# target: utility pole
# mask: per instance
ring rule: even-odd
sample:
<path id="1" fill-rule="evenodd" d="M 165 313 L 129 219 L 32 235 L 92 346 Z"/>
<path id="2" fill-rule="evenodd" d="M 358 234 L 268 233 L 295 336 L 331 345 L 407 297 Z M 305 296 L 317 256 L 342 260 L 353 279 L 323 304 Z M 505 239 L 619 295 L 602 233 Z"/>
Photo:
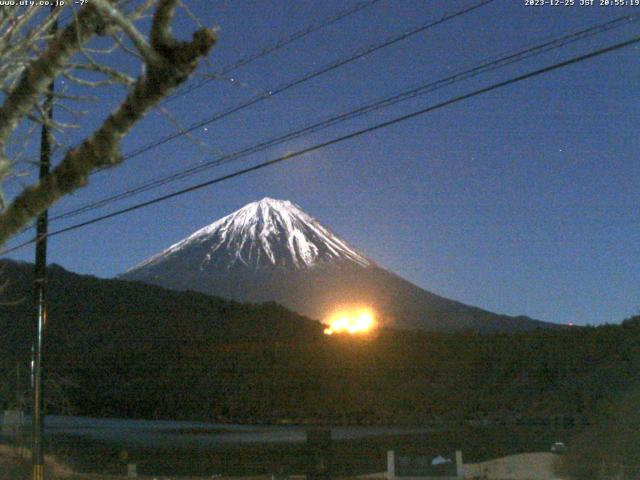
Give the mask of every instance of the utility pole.
<path id="1" fill-rule="evenodd" d="M 48 219 L 48 210 L 44 210 L 37 219 L 34 283 L 34 294 L 36 307 L 35 330 L 35 338 L 32 356 L 33 403 L 32 422 L 32 480 L 44 480 L 43 425 L 43 349 L 44 337 L 47 320 L 46 287 L 46 266 Z M 44 118 L 41 131 L 40 162 L 39 179 L 41 180 L 49 175 L 51 163 L 51 147 L 52 141 L 49 123 L 53 118 L 53 106 L 55 82 L 53 78 L 48 87 L 43 107 Z M 54 35 L 57 31 L 58 23 L 56 18 L 51 27 L 51 34 Z M 51 14 L 55 14 L 55 6 L 52 5 Z"/>

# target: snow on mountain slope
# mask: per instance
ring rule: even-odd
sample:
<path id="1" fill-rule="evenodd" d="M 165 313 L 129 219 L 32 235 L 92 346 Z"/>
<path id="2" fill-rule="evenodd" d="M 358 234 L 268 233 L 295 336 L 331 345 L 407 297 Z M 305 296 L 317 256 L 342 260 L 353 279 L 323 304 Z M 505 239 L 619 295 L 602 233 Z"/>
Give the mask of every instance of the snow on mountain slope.
<path id="1" fill-rule="evenodd" d="M 364 267 L 371 266 L 373 262 L 354 249 L 290 201 L 265 198 L 259 201 L 251 203 L 231 214 L 197 231 L 188 237 L 131 269 L 127 273 L 157 265 L 178 256 L 184 261 L 199 265 L 200 270 L 211 268 L 230 268 L 242 266 L 252 269 L 279 267 L 302 269 L 329 262 L 348 262 Z"/>
<path id="2" fill-rule="evenodd" d="M 248 205 L 200 230 L 123 274 L 120 278 L 140 281 L 178 290 L 192 290 L 236 300 L 254 302 L 274 301 L 311 318 L 324 319 L 339 305 L 365 305 L 376 311 L 386 322 L 400 327 L 447 331 L 463 330 L 486 331 L 516 331 L 547 326 L 530 319 L 500 315 L 431 293 L 382 268 L 349 245 L 291 202 L 266 198 Z"/>

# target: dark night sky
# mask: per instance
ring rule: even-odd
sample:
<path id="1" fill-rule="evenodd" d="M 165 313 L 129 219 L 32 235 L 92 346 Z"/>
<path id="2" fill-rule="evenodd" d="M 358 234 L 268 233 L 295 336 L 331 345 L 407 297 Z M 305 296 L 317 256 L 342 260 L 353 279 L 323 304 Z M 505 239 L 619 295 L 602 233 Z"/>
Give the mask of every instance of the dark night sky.
<path id="1" fill-rule="evenodd" d="M 640 304 L 640 213 L 639 110 L 640 48 L 634 46 L 502 89 L 248 175 L 51 239 L 48 259 L 76 272 L 112 277 L 227 213 L 265 196 L 291 200 L 382 265 L 430 291 L 497 312 L 528 315 L 543 320 L 575 324 L 615 322 L 638 312 Z M 55 206 L 53 215 L 174 171 L 194 165 L 376 99 L 470 68 L 476 64 L 625 14 L 640 13 L 640 7 L 524 6 L 524 0 L 497 0 L 491 4 L 384 49 L 199 130 L 194 135 L 205 146 L 183 137 L 130 160 L 121 167 L 94 175 L 89 186 Z M 383 0 L 165 105 L 186 126 L 414 26 L 477 2 L 473 1 Z M 220 41 L 201 72 L 212 72 L 351 5 L 354 1 L 235 0 L 187 1 L 202 24 L 219 26 Z M 52 230 L 243 167 L 424 107 L 540 67 L 640 34 L 640 21 L 624 27 L 374 113 L 96 211 L 50 225 Z M 164 114 L 150 114 L 124 142 L 125 153 L 176 130 Z M 106 91 L 72 139 L 91 130 L 117 97 Z M 184 14 L 174 30 L 184 36 L 195 27 Z M 10 256 L 32 262 L 32 246 Z M 24 178 L 9 183 L 10 193 L 28 179 Z"/>

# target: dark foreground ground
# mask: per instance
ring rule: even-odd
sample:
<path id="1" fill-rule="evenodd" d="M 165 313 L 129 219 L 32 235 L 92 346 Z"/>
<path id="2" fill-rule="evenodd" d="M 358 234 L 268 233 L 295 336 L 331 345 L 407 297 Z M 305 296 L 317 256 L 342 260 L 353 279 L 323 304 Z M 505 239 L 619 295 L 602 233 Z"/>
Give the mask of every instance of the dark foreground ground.
<path id="1" fill-rule="evenodd" d="M 307 473 L 310 456 L 305 443 L 231 444 L 202 448 L 158 448 L 134 447 L 68 436 L 56 435 L 47 438 L 47 451 L 76 472 L 119 475 L 126 471 L 125 463 L 136 463 L 138 472 L 141 476 L 187 476 L 210 477 L 214 475 L 234 476 L 269 475 L 294 475 Z M 551 444 L 556 441 L 566 441 L 574 434 L 573 430 L 556 427 L 489 426 L 483 427 L 466 428 L 422 434 L 372 437 L 356 440 L 333 441 L 328 460 L 330 470 L 334 476 L 347 476 L 384 471 L 386 467 L 386 451 L 393 450 L 404 452 L 444 454 L 462 449 L 465 463 L 474 463 L 518 453 L 537 451 L 548 451 Z"/>

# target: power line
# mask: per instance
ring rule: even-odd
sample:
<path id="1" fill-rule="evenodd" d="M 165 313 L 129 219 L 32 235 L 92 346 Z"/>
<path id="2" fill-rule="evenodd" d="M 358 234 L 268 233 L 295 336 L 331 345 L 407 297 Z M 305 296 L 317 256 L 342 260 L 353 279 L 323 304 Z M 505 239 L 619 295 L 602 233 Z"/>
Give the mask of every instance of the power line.
<path id="1" fill-rule="evenodd" d="M 404 40 L 436 26 L 464 15 L 495 1 L 496 0 L 483 0 L 478 3 L 442 17 L 436 20 L 427 22 L 413 29 L 388 39 L 379 44 L 370 46 L 347 57 L 339 60 L 274 89 L 265 91 L 241 104 L 226 110 L 193 124 L 187 128 L 150 143 L 124 155 L 122 161 L 131 159 L 175 139 L 186 135 L 196 130 L 251 106 L 273 97 L 308 81 L 330 72 L 370 54 Z M 111 166 L 104 166 L 93 171 L 89 175 L 93 175 L 111 168 Z M 343 13 L 341 18 L 345 17 L 348 13 Z M 365 8 L 364 4 L 359 9 Z M 260 51 L 256 56 L 261 55 Z"/>
<path id="2" fill-rule="evenodd" d="M 575 32 L 563 36 L 507 55 L 445 78 L 419 86 L 345 112 L 285 134 L 219 157 L 205 163 L 175 172 L 169 175 L 152 180 L 132 189 L 80 206 L 52 217 L 52 221 L 72 217 L 104 206 L 117 201 L 142 193 L 220 165 L 231 162 L 295 138 L 333 126 L 337 124 L 398 103 L 476 76 L 495 70 L 583 39 L 603 33 L 639 20 L 640 14 L 622 17 Z"/>
<path id="3" fill-rule="evenodd" d="M 436 26 L 464 15 L 491 3 L 496 0 L 483 0 L 471 6 L 446 15 L 436 20 L 425 23 L 413 29 L 390 38 L 378 44 L 368 47 L 363 50 L 318 69 L 272 90 L 267 90 L 243 103 L 204 119 L 179 132 L 173 133 L 124 155 L 123 161 L 130 159 L 175 139 L 186 135 L 196 130 L 228 116 L 286 91 L 301 84 L 337 69 L 365 56 L 395 44 Z M 94 174 L 112 167 L 105 167 L 94 170 Z"/>
<path id="4" fill-rule="evenodd" d="M 186 85 L 181 89 L 179 89 L 164 99 L 160 104 L 166 104 L 174 99 L 187 94 L 209 83 L 218 78 L 228 74 L 284 47 L 296 41 L 331 25 L 345 18 L 374 5 L 382 0 L 364 0 L 333 15 L 327 17 L 316 24 L 312 24 L 286 37 L 280 39 L 274 44 L 270 46 L 246 56 L 234 63 L 226 66 L 211 75 L 209 78 L 203 79 L 192 85 Z M 63 19 L 63 22 L 75 15 L 72 13 Z M 104 170 L 104 168 L 100 168 L 95 173 Z"/>
<path id="5" fill-rule="evenodd" d="M 640 42 L 640 35 L 625 41 L 585 54 L 500 82 L 491 85 L 437 104 L 395 118 L 315 145 L 310 147 L 257 164 L 178 191 L 113 212 L 51 232 L 46 237 L 55 236 L 93 224 L 176 197 L 280 163 L 296 158 L 311 152 L 391 126 L 483 94 L 575 64 L 636 44 Z M 33 239 L 1 252 L 0 254 L 7 254 L 35 242 Z"/>
<path id="6" fill-rule="evenodd" d="M 381 0 L 367 0 L 358 3 L 353 6 L 343 10 L 322 20 L 316 24 L 312 24 L 286 37 L 279 40 L 274 44 L 261 50 L 247 56 L 234 63 L 224 67 L 210 77 L 202 80 L 189 86 L 186 86 L 170 95 L 163 103 L 167 102 L 182 95 L 186 95 L 220 77 L 224 76 L 288 45 L 315 32 L 327 27 L 337 22 L 362 10 L 372 6 Z"/>

